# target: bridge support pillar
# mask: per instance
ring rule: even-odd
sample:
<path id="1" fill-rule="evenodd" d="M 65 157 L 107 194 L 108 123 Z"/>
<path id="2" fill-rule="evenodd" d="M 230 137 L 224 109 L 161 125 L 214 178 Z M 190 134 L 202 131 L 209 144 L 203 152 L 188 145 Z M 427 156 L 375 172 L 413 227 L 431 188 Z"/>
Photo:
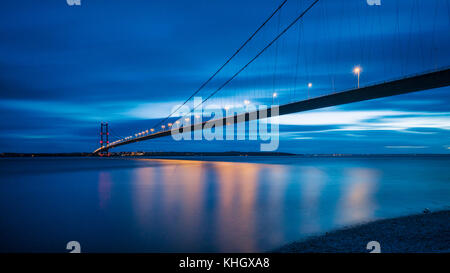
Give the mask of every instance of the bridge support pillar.
<path id="1" fill-rule="evenodd" d="M 101 122 L 100 135 L 100 147 L 104 147 L 108 145 L 109 143 L 109 136 L 108 123 L 106 122 Z M 101 156 L 109 156 L 109 152 L 108 149 L 104 149 L 98 154 Z"/>

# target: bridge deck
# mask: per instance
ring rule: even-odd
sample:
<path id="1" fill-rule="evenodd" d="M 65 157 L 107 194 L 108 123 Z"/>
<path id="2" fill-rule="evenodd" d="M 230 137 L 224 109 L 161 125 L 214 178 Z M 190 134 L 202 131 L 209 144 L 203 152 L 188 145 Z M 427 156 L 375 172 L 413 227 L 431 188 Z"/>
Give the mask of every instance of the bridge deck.
<path id="1" fill-rule="evenodd" d="M 279 115 L 283 115 L 311 110 L 362 101 L 409 93 L 448 86 L 450 85 L 450 69 L 443 70 L 412 76 L 397 80 L 372 85 L 365 87 L 343 91 L 323 96 L 282 105 L 279 106 Z M 109 149 L 120 146 L 151 139 L 168 136 L 172 134 L 181 133 L 185 130 L 190 129 L 191 131 L 203 129 L 205 124 L 213 120 L 184 127 L 160 132 L 158 132 L 140 137 L 135 138 L 97 149 L 93 153 L 97 153 L 107 148 Z M 252 119 L 258 119 L 272 116 L 272 108 L 268 108 L 267 115 L 262 116 L 258 111 L 247 113 L 243 113 L 221 119 L 223 125 L 230 121 L 236 123 L 249 121 L 251 116 Z"/>

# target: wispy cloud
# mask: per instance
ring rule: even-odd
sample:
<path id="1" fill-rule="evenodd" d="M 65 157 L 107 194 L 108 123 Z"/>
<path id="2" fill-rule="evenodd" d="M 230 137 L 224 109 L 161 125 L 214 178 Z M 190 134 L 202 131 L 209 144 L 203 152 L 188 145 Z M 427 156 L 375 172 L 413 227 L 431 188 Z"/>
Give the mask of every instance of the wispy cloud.
<path id="1" fill-rule="evenodd" d="M 436 128 L 446 130 L 450 130 L 450 112 L 444 112 L 435 113 L 421 112 L 394 111 L 377 110 L 375 111 L 321 111 L 315 112 L 294 114 L 280 117 L 279 120 L 281 125 L 315 126 L 332 125 L 337 125 L 338 128 L 323 130 L 319 132 L 342 131 L 354 131 L 391 130 L 400 131 L 405 133 L 424 134 L 432 134 L 435 132 L 423 132 L 410 129 L 425 128 Z M 309 131 L 310 134 L 319 131 Z"/>
<path id="2" fill-rule="evenodd" d="M 143 119 L 162 118 L 169 114 L 170 109 L 179 102 L 149 103 L 141 103 L 134 101 L 125 101 L 119 102 L 115 101 L 97 102 L 99 101 L 79 103 L 72 102 L 50 101 L 24 100 L 0 100 L 0 108 L 12 110 L 17 110 L 54 116 L 63 117 L 70 120 L 93 121 L 107 120 L 112 121 L 131 119 Z"/>
<path id="3" fill-rule="evenodd" d="M 385 146 L 385 148 L 392 149 L 421 149 L 430 147 L 428 146 L 409 146 L 405 145 L 407 146 Z"/>

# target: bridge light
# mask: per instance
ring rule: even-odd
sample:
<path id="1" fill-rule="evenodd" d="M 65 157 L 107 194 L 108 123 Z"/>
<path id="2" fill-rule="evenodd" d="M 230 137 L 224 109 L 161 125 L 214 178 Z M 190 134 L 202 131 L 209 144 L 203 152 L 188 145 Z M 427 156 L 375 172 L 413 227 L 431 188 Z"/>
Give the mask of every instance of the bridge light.
<path id="1" fill-rule="evenodd" d="M 200 115 L 195 115 L 195 118 L 199 119 L 200 117 Z"/>
<path id="2" fill-rule="evenodd" d="M 168 126 L 171 127 L 172 125 L 172 123 L 168 123 Z"/>
<path id="3" fill-rule="evenodd" d="M 225 105 L 225 109 L 227 112 L 230 108 L 231 107 L 227 105 L 226 107 Z"/>
<path id="4" fill-rule="evenodd" d="M 312 87 L 312 83 L 310 83 L 312 82 L 308 83 L 308 88 L 311 88 Z"/>
<path id="5" fill-rule="evenodd" d="M 152 129 L 150 129 L 151 132 L 155 132 L 154 131 L 153 127 Z"/>
<path id="6" fill-rule="evenodd" d="M 177 119 L 176 124 L 179 124 L 181 122 L 178 120 Z"/>
<path id="7" fill-rule="evenodd" d="M 360 66 L 356 66 L 353 70 L 353 72 L 356 76 L 357 75 L 358 80 L 358 84 L 357 85 L 359 89 L 360 86 L 360 73 L 362 72 L 362 68 Z"/>
<path id="8" fill-rule="evenodd" d="M 276 98 L 277 97 L 277 93 L 275 93 L 277 92 L 273 93 L 273 98 Z"/>
<path id="9" fill-rule="evenodd" d="M 161 128 L 164 129 L 165 127 L 165 125 L 162 125 Z"/>
<path id="10" fill-rule="evenodd" d="M 247 105 L 251 104 L 250 103 L 250 101 L 248 100 L 244 100 L 244 104 Z"/>
<path id="11" fill-rule="evenodd" d="M 189 118 L 185 118 L 185 121 L 188 122 L 191 120 Z"/>

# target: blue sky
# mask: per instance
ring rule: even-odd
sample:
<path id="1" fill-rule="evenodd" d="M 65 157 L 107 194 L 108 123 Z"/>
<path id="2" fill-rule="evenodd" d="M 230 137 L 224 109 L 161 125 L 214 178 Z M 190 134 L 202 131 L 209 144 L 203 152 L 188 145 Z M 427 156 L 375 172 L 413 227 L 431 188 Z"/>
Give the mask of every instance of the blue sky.
<path id="1" fill-rule="evenodd" d="M 126 136 L 151 127 L 170 112 L 173 106 L 183 101 L 211 75 L 269 15 L 282 2 L 265 0 L 165 1 L 82 1 L 82 6 L 68 6 L 65 1 L 38 1 L 23 0 L 3 2 L 0 12 L 0 114 L 0 152 L 60 152 L 91 151 L 98 147 L 98 132 L 101 121 L 108 121 L 116 134 Z M 444 0 L 382 1 L 382 6 L 368 6 L 364 0 L 336 1 L 322 0 L 296 25 L 243 73 L 210 101 L 217 105 L 237 105 L 247 98 L 256 104 L 268 104 L 273 92 L 280 94 L 277 102 L 283 103 L 351 88 L 357 83 L 351 69 L 358 64 L 362 67 L 361 81 L 363 85 L 444 67 L 450 65 L 449 2 Z M 393 97 L 335 107 L 281 117 L 280 151 L 300 153 L 450 153 L 450 88 L 442 88 Z M 238 56 L 199 95 L 205 97 L 253 56 L 311 2 L 298 0 L 289 2 Z M 117 150 L 175 151 L 225 151 L 229 150 L 258 151 L 259 141 L 202 141 L 174 142 L 170 137 L 123 147 Z M 313 88 L 307 89 L 308 82 L 313 83 Z"/>

